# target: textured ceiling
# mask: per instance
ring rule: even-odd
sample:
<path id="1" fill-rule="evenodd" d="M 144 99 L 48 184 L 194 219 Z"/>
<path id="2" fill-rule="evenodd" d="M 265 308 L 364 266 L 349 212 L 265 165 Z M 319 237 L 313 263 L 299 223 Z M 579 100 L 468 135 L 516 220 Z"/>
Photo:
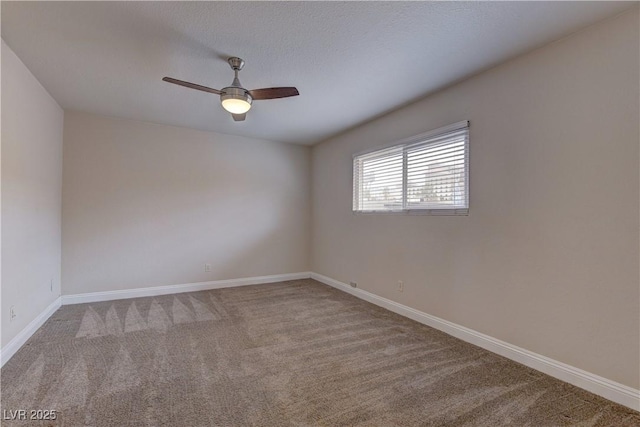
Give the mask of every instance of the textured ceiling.
<path id="1" fill-rule="evenodd" d="M 2 2 L 2 37 L 64 109 L 309 145 L 405 104 L 463 78 L 634 6 L 621 2 L 235 2 Z M 225 61 L 228 56 L 239 56 L 247 61 L 240 80 L 247 89 L 276 86 L 295 86 L 301 91 L 299 97 L 268 101 L 256 101 L 245 122 L 236 122 L 222 109 L 217 96 L 161 82 L 164 75 L 220 89 L 232 82 L 232 72 Z"/>

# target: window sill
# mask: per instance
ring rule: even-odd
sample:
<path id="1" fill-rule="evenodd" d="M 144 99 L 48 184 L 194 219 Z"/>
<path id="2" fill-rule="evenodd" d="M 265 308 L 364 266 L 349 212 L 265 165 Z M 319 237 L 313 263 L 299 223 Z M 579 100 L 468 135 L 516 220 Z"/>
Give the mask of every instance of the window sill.
<path id="1" fill-rule="evenodd" d="M 460 208 L 458 209 L 415 209 L 399 210 L 377 211 L 352 211 L 353 214 L 360 215 L 375 215 L 379 214 L 384 215 L 416 215 L 439 216 L 469 216 L 469 208 Z"/>

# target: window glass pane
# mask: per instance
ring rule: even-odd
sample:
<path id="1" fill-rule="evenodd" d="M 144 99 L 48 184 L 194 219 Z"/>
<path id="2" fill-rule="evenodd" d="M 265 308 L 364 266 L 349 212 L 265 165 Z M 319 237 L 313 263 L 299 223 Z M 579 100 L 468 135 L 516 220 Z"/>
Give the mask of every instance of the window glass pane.
<path id="1" fill-rule="evenodd" d="M 390 210 L 401 210 L 402 206 L 403 190 L 402 186 L 403 180 L 403 159 L 402 150 L 395 149 L 387 152 L 380 156 L 372 156 L 360 160 L 359 169 L 360 175 L 359 179 L 360 183 L 359 193 L 359 210 L 369 211 Z"/>
<path id="2" fill-rule="evenodd" d="M 465 134 L 450 139 L 446 144 L 428 145 L 408 150 L 407 155 L 407 209 L 428 209 L 461 208 L 466 207 L 466 165 Z"/>

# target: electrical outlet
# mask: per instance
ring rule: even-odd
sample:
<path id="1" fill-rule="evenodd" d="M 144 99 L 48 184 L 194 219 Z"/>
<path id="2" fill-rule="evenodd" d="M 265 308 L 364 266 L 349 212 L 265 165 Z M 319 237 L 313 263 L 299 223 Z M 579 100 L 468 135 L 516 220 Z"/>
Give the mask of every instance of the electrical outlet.
<path id="1" fill-rule="evenodd" d="M 15 307 L 13 306 L 11 306 L 10 309 L 10 321 L 13 321 L 16 317 Z"/>
<path id="2" fill-rule="evenodd" d="M 352 288 L 357 288 L 357 283 L 352 281 L 349 283 Z"/>
<path id="3" fill-rule="evenodd" d="M 399 292 L 403 292 L 404 288 L 404 282 L 400 280 L 397 285 L 398 286 L 398 290 Z"/>
<path id="4" fill-rule="evenodd" d="M 205 264 L 204 267 L 205 272 L 210 272 L 211 270 L 211 264 Z"/>

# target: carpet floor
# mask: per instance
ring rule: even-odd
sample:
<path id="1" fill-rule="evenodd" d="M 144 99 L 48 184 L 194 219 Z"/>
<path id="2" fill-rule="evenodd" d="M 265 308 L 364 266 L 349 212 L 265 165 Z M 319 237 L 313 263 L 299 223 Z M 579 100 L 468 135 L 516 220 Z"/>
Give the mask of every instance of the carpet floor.
<path id="1" fill-rule="evenodd" d="M 640 414 L 504 358 L 407 319 L 312 280 L 302 280 L 270 284 L 61 307 L 0 370 L 4 425 L 83 426 L 548 426 L 640 426 Z M 56 410 L 56 421 L 6 421 L 18 410 Z"/>

